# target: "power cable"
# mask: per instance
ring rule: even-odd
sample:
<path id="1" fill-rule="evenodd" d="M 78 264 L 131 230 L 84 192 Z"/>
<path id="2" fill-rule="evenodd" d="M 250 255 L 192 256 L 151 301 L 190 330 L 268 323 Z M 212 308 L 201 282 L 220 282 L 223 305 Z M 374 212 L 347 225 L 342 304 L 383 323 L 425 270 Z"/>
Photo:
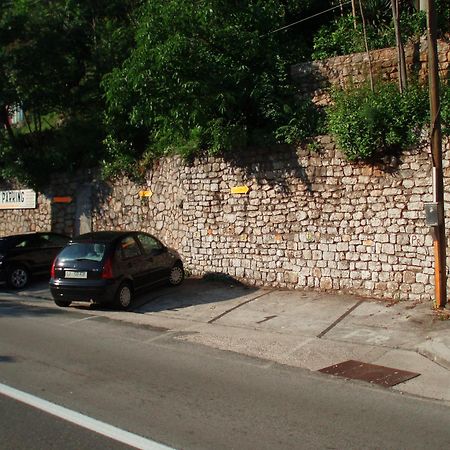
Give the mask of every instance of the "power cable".
<path id="1" fill-rule="evenodd" d="M 328 9 L 310 16 L 299 20 L 297 21 L 282 27 L 269 32 L 265 34 L 260 36 L 260 37 L 264 37 L 286 29 L 305 21 L 326 13 L 338 8 L 340 8 L 347 5 L 352 3 L 352 1 L 351 0 L 344 3 L 340 4 Z"/>

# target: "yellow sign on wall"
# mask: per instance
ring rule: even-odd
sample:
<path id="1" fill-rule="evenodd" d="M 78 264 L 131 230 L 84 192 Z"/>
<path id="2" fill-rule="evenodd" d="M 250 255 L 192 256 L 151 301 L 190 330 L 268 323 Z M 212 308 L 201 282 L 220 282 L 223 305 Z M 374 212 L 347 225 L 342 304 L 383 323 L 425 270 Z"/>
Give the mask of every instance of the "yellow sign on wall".
<path id="1" fill-rule="evenodd" d="M 231 193 L 234 194 L 244 194 L 248 193 L 249 189 L 249 187 L 245 185 L 243 186 L 236 186 L 231 188 Z"/>
<path id="2" fill-rule="evenodd" d="M 144 191 L 139 191 L 139 196 L 142 198 L 146 197 L 148 198 L 152 196 L 153 194 L 154 193 L 150 190 L 142 190 Z"/>

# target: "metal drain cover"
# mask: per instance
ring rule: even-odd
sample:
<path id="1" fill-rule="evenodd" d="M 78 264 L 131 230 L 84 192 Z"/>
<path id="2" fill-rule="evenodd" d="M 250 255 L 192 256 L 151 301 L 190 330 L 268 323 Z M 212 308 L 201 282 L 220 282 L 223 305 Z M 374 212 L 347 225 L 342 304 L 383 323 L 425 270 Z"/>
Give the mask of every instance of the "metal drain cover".
<path id="1" fill-rule="evenodd" d="M 358 361 L 350 360 L 318 370 L 320 372 L 350 379 L 355 379 L 377 384 L 386 387 L 390 387 L 421 375 L 417 373 L 366 363 Z"/>

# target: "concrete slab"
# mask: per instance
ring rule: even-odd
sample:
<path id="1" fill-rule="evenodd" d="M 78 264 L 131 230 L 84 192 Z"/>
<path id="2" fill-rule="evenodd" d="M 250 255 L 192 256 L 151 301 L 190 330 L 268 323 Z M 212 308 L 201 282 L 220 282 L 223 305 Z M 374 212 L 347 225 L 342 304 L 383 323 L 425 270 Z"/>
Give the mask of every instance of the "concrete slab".
<path id="1" fill-rule="evenodd" d="M 339 363 L 349 360 L 356 360 L 366 362 L 372 362 L 390 350 L 385 348 L 371 345 L 363 345 L 351 343 L 341 344 L 343 343 L 330 340 L 317 338 L 310 341 L 295 351 L 293 356 L 300 361 L 302 361 L 302 366 L 314 371 Z"/>
<path id="2" fill-rule="evenodd" d="M 394 328 L 400 330 L 414 330 L 422 333 L 432 329 L 436 326 L 433 314 L 432 305 L 423 303 L 422 304 L 410 305 L 403 303 L 392 304 L 376 301 L 367 301 L 362 303 L 346 318 L 345 323 L 351 323 L 357 326 L 362 324 L 380 328 Z"/>
<path id="3" fill-rule="evenodd" d="M 444 334 L 442 332 L 436 333 L 428 338 L 426 341 L 419 343 L 416 347 L 416 351 L 422 355 L 442 366 L 450 371 L 450 330 Z"/>
<path id="4" fill-rule="evenodd" d="M 191 279 L 186 281 L 182 286 L 175 288 L 165 288 L 156 290 L 153 294 L 142 295 L 137 299 L 137 303 L 142 303 L 142 306 L 134 309 L 136 312 L 144 314 L 153 313 L 162 313 L 168 317 L 207 322 L 216 318 L 227 311 L 237 307 L 241 304 L 250 301 L 264 294 L 267 291 L 215 282 L 207 282 L 200 280 Z"/>
<path id="5" fill-rule="evenodd" d="M 326 338 L 338 341 L 355 343 L 369 345 L 376 345 L 393 348 L 399 348 L 414 349 L 424 338 L 411 331 L 396 330 L 387 326 L 383 328 L 369 325 L 362 325 L 357 326 L 351 323 L 339 324 L 333 329 L 326 334 Z"/>
<path id="6" fill-rule="evenodd" d="M 279 331 L 283 333 L 315 337 L 350 309 L 358 301 L 351 297 L 329 296 L 319 297 L 316 292 L 299 295 L 294 292 L 290 297 L 288 291 L 276 291 L 267 293 L 255 301 L 244 305 L 220 319 L 221 325 L 236 326 L 248 326 L 266 331 Z"/>
<path id="7" fill-rule="evenodd" d="M 412 379 L 393 387 L 393 389 L 403 392 L 424 397 L 432 398 L 441 400 L 450 401 L 450 380 L 448 372 L 445 368 L 438 366 L 428 359 L 417 353 L 401 350 L 392 350 L 387 352 L 374 361 L 374 363 L 394 368 L 420 373 L 419 377 Z"/>

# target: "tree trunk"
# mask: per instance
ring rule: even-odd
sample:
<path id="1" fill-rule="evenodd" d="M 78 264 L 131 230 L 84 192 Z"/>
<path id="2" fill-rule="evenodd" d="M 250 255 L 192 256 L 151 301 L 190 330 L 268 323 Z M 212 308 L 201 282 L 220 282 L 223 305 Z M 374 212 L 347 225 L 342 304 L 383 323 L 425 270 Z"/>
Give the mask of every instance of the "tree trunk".
<path id="1" fill-rule="evenodd" d="M 1 106 L 0 115 L 0 124 L 4 124 L 3 125 L 7 131 L 8 136 L 11 141 L 14 141 L 15 137 L 14 132 L 11 126 L 9 119 L 9 113 L 8 109 L 6 105 Z"/>
<path id="2" fill-rule="evenodd" d="M 356 16 L 356 6 L 355 1 L 357 0 L 351 0 L 352 8 L 353 22 L 355 31 L 357 29 Z"/>
<path id="3" fill-rule="evenodd" d="M 364 42 L 369 65 L 369 76 L 371 91 L 374 92 L 374 84 L 373 73 L 371 57 L 370 50 L 369 50 L 367 37 L 366 30 L 366 25 L 365 18 L 362 5 L 361 0 L 359 0 L 359 4 L 361 16 L 363 31 Z"/>
<path id="4" fill-rule="evenodd" d="M 406 65 L 405 54 L 403 44 L 401 38 L 400 25 L 400 21 L 399 0 L 391 0 L 392 11 L 396 38 L 396 44 L 398 60 L 398 71 L 399 89 L 400 93 L 403 93 L 407 86 L 407 78 Z"/>

